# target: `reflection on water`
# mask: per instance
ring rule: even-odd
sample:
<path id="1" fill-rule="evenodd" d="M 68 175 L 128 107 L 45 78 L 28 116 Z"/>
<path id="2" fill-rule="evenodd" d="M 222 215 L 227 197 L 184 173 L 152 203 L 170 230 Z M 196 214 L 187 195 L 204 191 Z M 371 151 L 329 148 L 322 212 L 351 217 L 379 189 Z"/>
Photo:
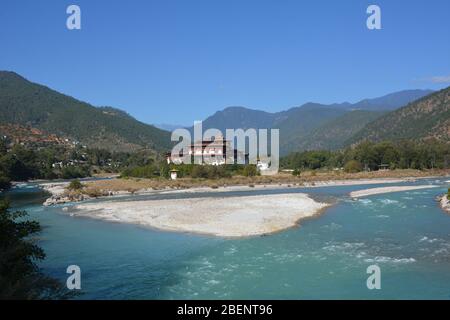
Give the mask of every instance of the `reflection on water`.
<path id="1" fill-rule="evenodd" d="M 183 298 L 264 299 L 367 298 L 371 299 L 390 298 L 427 298 L 450 299 L 450 215 L 445 214 L 437 205 L 434 197 L 445 192 L 447 185 L 443 180 L 418 181 L 416 184 L 438 183 L 442 188 L 378 195 L 353 201 L 347 195 L 351 191 L 377 187 L 381 185 L 329 187 L 306 189 L 256 190 L 245 192 L 190 194 L 186 193 L 123 197 L 128 201 L 139 199 L 168 199 L 190 197 L 221 197 L 245 195 L 306 192 L 318 200 L 332 200 L 338 202 L 318 218 L 304 221 L 301 226 L 271 236 L 229 240 L 211 237 L 156 231 L 143 228 L 69 216 L 61 207 L 45 208 L 40 205 L 48 195 L 31 185 L 23 185 L 8 194 L 15 207 L 28 210 L 32 217 L 41 221 L 45 228 L 41 236 L 41 244 L 47 252 L 47 259 L 42 265 L 45 271 L 64 280 L 65 268 L 71 264 L 80 265 L 82 273 L 83 298 L 129 299 L 176 299 Z M 369 291 L 366 286 L 366 267 L 377 263 L 382 269 L 382 290 Z"/>

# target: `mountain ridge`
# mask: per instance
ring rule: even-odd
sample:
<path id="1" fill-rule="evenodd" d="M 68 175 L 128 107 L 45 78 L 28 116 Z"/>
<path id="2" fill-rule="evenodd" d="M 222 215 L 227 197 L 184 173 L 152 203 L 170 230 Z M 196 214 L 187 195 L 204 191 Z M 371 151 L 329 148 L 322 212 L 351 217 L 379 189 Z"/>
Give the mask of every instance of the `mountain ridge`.
<path id="1" fill-rule="evenodd" d="M 403 139 L 420 140 L 425 140 L 429 138 L 433 138 L 444 141 L 450 141 L 450 87 L 449 87 L 421 98 L 401 108 L 387 114 L 369 123 L 352 137 L 346 144 L 355 144 L 361 141 L 366 140 L 377 142 L 384 140 L 399 140 Z"/>
<path id="2" fill-rule="evenodd" d="M 362 127 L 383 114 L 401 107 L 406 103 L 427 95 L 434 91 L 417 89 L 415 90 L 405 90 L 392 93 L 379 97 L 361 100 L 353 104 L 348 102 L 328 104 L 310 102 L 278 112 L 270 112 L 238 106 L 230 106 L 216 112 L 203 121 L 203 129 L 216 128 L 224 132 L 228 128 L 240 128 L 244 129 L 253 128 L 257 129 L 266 128 L 280 128 L 280 154 L 286 154 L 293 151 L 307 150 L 316 146 L 326 146 L 334 149 L 341 146 L 353 134 L 357 133 Z M 319 134 L 318 130 L 327 130 L 327 123 L 332 126 L 336 136 L 328 136 Z M 367 111 L 368 119 L 363 119 L 359 113 L 351 113 L 354 111 Z M 340 123 L 347 125 L 340 130 L 337 126 Z M 352 118 L 359 122 L 351 123 Z M 343 117 L 339 122 L 332 122 Z M 316 142 L 319 137 L 324 140 Z M 341 142 L 337 143 L 340 138 Z"/>
<path id="3" fill-rule="evenodd" d="M 0 71 L 0 125 L 9 124 L 20 125 L 41 130 L 46 133 L 73 139 L 91 147 L 107 149 L 113 151 L 133 151 L 141 149 L 149 149 L 159 152 L 168 150 L 172 145 L 169 132 L 139 121 L 123 110 L 108 106 L 96 107 L 42 85 L 31 82 L 14 72 Z M 270 112 L 238 106 L 231 106 L 218 111 L 203 121 L 203 130 L 214 128 L 220 129 L 224 134 L 227 128 L 258 129 L 280 128 L 280 153 L 285 154 L 295 151 L 318 149 L 336 149 L 366 139 L 378 139 L 375 127 L 383 125 L 378 120 L 389 121 L 389 117 L 398 115 L 397 111 L 429 97 L 439 96 L 442 91 L 430 94 L 430 90 L 417 90 L 400 91 L 374 98 L 361 100 L 355 103 L 348 102 L 328 104 L 310 102 L 278 112 Z M 438 124 L 441 136 L 448 136 L 447 132 L 442 133 L 443 125 Z M 414 126 L 420 128 L 423 123 L 419 122 Z M 411 134 L 404 133 L 405 138 L 410 138 Z M 386 134 L 386 138 L 392 138 L 392 134 Z M 408 131 L 408 127 L 402 127 L 404 132 Z M 439 135 L 435 129 L 434 136 Z"/>
<path id="4" fill-rule="evenodd" d="M 137 120 L 124 111 L 110 107 L 95 107 L 88 103 L 58 92 L 48 87 L 30 81 L 14 72 L 6 71 L 0 71 L 0 124 L 13 124 L 24 125 L 42 130 L 46 132 L 73 139 L 93 148 L 102 148 L 114 151 L 135 151 L 141 149 L 147 149 L 161 151 L 170 147 L 170 137 L 169 133 Z"/>

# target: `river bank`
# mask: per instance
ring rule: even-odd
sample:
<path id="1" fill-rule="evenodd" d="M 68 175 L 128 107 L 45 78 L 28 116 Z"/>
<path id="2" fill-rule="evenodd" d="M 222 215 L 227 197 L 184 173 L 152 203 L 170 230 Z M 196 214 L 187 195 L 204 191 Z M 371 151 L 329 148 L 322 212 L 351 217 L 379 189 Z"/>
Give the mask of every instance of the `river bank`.
<path id="1" fill-rule="evenodd" d="M 50 182 L 40 183 L 40 186 L 52 195 L 44 204 L 46 206 L 71 202 L 77 202 L 97 198 L 116 196 L 153 194 L 157 193 L 202 192 L 226 192 L 262 189 L 297 188 L 308 188 L 332 186 L 345 186 L 379 184 L 388 184 L 410 182 L 420 179 L 444 176 L 448 175 L 448 171 L 441 170 L 429 171 L 405 170 L 390 171 L 350 174 L 320 174 L 316 176 L 307 176 L 295 177 L 291 175 L 283 174 L 272 176 L 240 177 L 233 177 L 226 179 L 209 180 L 205 179 L 192 179 L 188 178 L 175 180 L 129 178 L 125 179 L 115 178 L 104 180 L 96 180 L 83 182 L 83 189 L 75 191 L 66 190 L 69 182 Z"/>

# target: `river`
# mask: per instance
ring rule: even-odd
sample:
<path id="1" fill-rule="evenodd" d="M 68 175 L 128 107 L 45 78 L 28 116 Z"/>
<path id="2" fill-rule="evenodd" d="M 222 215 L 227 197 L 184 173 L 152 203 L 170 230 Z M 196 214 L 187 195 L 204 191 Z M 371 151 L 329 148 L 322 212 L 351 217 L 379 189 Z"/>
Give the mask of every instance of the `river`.
<path id="1" fill-rule="evenodd" d="M 154 230 L 132 225 L 112 223 L 88 218 L 72 217 L 59 206 L 43 208 L 42 204 L 48 195 L 34 184 L 21 184 L 7 193 L 15 209 L 25 210 L 44 227 L 39 242 L 47 254 L 45 261 L 40 264 L 44 272 L 65 281 L 67 266 L 75 264 L 81 267 L 82 290 L 78 298 L 85 299 L 450 299 L 450 216 L 441 210 L 435 198 L 445 193 L 448 187 L 446 179 L 428 179 L 395 185 L 434 184 L 440 188 L 376 195 L 354 201 L 348 197 L 348 192 L 384 185 L 326 187 L 303 189 L 260 190 L 228 193 L 208 193 L 194 195 L 205 197 L 304 192 L 319 200 L 328 199 L 337 202 L 319 217 L 301 222 L 301 226 L 268 236 L 237 239 L 229 239 Z M 376 263 L 381 269 L 381 290 L 369 290 L 366 285 L 367 267 Z M 192 197 L 192 194 L 130 196 L 129 200 L 148 198 Z"/>

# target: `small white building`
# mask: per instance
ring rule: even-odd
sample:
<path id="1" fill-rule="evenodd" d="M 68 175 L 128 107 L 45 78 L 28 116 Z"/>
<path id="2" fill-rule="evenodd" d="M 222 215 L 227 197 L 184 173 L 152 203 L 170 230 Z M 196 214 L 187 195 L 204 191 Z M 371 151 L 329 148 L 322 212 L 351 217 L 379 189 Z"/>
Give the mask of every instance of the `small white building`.
<path id="1" fill-rule="evenodd" d="M 174 170 L 170 170 L 170 176 L 171 180 L 176 180 L 177 178 L 178 170 L 172 169 Z"/>
<path id="2" fill-rule="evenodd" d="M 258 158 L 257 163 L 257 169 L 260 171 L 265 171 L 269 169 L 269 163 L 267 162 L 260 161 Z"/>

